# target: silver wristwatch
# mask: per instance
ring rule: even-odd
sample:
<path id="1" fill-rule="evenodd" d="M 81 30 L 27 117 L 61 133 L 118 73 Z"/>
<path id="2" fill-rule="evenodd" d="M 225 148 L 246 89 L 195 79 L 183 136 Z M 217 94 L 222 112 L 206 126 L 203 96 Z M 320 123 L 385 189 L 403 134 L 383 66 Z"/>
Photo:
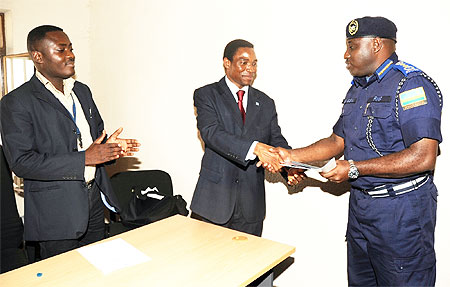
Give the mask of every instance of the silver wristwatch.
<path id="1" fill-rule="evenodd" d="M 348 160 L 349 164 L 350 164 L 350 168 L 348 173 L 348 177 L 351 179 L 357 179 L 359 175 L 359 172 L 353 160 Z"/>

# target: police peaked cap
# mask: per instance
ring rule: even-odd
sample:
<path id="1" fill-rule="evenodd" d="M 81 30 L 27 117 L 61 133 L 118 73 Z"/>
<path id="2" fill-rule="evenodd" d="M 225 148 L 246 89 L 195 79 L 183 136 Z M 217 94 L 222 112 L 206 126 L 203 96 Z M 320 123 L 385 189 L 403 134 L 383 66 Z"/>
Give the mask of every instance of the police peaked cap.
<path id="1" fill-rule="evenodd" d="M 357 38 L 364 37 L 374 37 L 387 38 L 396 41 L 396 35 L 397 29 L 395 24 L 391 21 L 383 17 L 373 17 L 365 16 L 367 17 L 359 18 L 355 19 L 349 22 L 346 28 L 346 35 L 347 39 Z"/>

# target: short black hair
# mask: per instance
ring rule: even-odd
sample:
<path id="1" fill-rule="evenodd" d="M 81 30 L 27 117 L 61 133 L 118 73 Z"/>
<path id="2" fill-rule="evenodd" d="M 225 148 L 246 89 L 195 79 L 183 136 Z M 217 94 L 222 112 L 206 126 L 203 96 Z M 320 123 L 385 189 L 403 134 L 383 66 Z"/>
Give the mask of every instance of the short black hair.
<path id="1" fill-rule="evenodd" d="M 27 38 L 27 48 L 29 53 L 31 53 L 34 49 L 35 51 L 35 44 L 45 38 L 46 34 L 46 33 L 54 31 L 63 31 L 63 29 L 55 26 L 49 25 L 43 25 L 35 28 L 30 31 Z"/>
<path id="2" fill-rule="evenodd" d="M 223 58 L 226 58 L 232 62 L 234 56 L 236 52 L 239 48 L 244 47 L 252 48 L 254 47 L 253 44 L 245 40 L 241 39 L 237 39 L 232 41 L 227 44 L 224 50 Z"/>

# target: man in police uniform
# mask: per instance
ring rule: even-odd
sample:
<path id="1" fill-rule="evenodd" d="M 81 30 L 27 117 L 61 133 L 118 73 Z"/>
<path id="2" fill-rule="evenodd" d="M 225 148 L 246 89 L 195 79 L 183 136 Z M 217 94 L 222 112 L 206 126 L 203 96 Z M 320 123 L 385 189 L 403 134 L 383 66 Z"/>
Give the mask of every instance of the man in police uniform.
<path id="1" fill-rule="evenodd" d="M 347 67 L 353 77 L 352 84 L 343 102 L 342 114 L 333 128 L 332 135 L 304 148 L 289 150 L 279 148 L 275 150 L 285 159 L 305 162 L 330 159 L 344 153 L 345 160 L 338 160 L 336 168 L 322 175 L 335 183 L 350 180 L 351 186 L 347 234 L 348 260 L 348 280 L 350 286 L 432 286 L 435 282 L 436 261 L 434 247 L 437 190 L 433 182 L 433 173 L 438 152 L 438 145 L 442 140 L 440 128 L 441 122 L 442 99 L 440 91 L 434 81 L 419 69 L 398 59 L 395 49 L 397 28 L 394 23 L 384 17 L 366 17 L 353 20 L 346 26 L 347 49 L 344 55 Z M 295 175 L 289 182 L 296 183 L 303 178 Z"/>

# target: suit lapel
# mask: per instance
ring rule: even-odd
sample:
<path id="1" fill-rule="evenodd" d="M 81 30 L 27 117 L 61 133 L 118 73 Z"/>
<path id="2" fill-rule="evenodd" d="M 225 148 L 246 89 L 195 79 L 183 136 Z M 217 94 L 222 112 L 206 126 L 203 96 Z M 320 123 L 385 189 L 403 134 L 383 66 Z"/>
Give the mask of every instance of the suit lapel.
<path id="1" fill-rule="evenodd" d="M 260 103 L 258 99 L 259 97 L 257 93 L 255 91 L 250 85 L 249 87 L 249 91 L 247 107 L 246 112 L 246 119 L 244 127 L 246 129 L 255 125 L 252 123 L 255 121 L 260 110 Z"/>
<path id="2" fill-rule="evenodd" d="M 31 80 L 33 87 L 33 94 L 38 98 L 43 101 L 47 102 L 50 105 L 55 109 L 60 112 L 65 116 L 72 120 L 72 116 L 59 100 L 40 82 L 38 78 L 34 75 L 31 79 Z"/>
<path id="3" fill-rule="evenodd" d="M 83 110 L 83 113 L 89 125 L 92 138 L 94 140 L 99 136 L 98 133 L 97 127 L 93 121 L 94 121 L 92 114 L 93 108 L 90 104 L 91 102 L 85 93 L 80 89 L 79 90 L 79 86 L 77 82 L 76 81 L 73 90 L 78 99 Z"/>
<path id="4" fill-rule="evenodd" d="M 233 95 L 232 94 L 225 81 L 225 77 L 219 81 L 219 92 L 222 96 L 225 104 L 226 109 L 228 109 L 232 115 L 234 119 L 240 128 L 243 129 L 243 124 L 242 117 L 240 113 L 239 108 Z"/>
<path id="5" fill-rule="evenodd" d="M 74 121 L 70 113 L 56 97 L 40 82 L 38 78 L 34 75 L 31 79 L 33 86 L 33 94 L 41 100 L 46 102 L 54 108 L 72 121 Z M 91 114 L 90 114 L 92 110 L 89 104 L 88 98 L 86 96 L 78 87 L 76 82 L 73 89 L 83 109 L 83 113 L 87 120 L 90 127 L 91 136 L 95 139 L 98 137 L 96 128 L 96 124 L 92 124 L 93 119 Z"/>

